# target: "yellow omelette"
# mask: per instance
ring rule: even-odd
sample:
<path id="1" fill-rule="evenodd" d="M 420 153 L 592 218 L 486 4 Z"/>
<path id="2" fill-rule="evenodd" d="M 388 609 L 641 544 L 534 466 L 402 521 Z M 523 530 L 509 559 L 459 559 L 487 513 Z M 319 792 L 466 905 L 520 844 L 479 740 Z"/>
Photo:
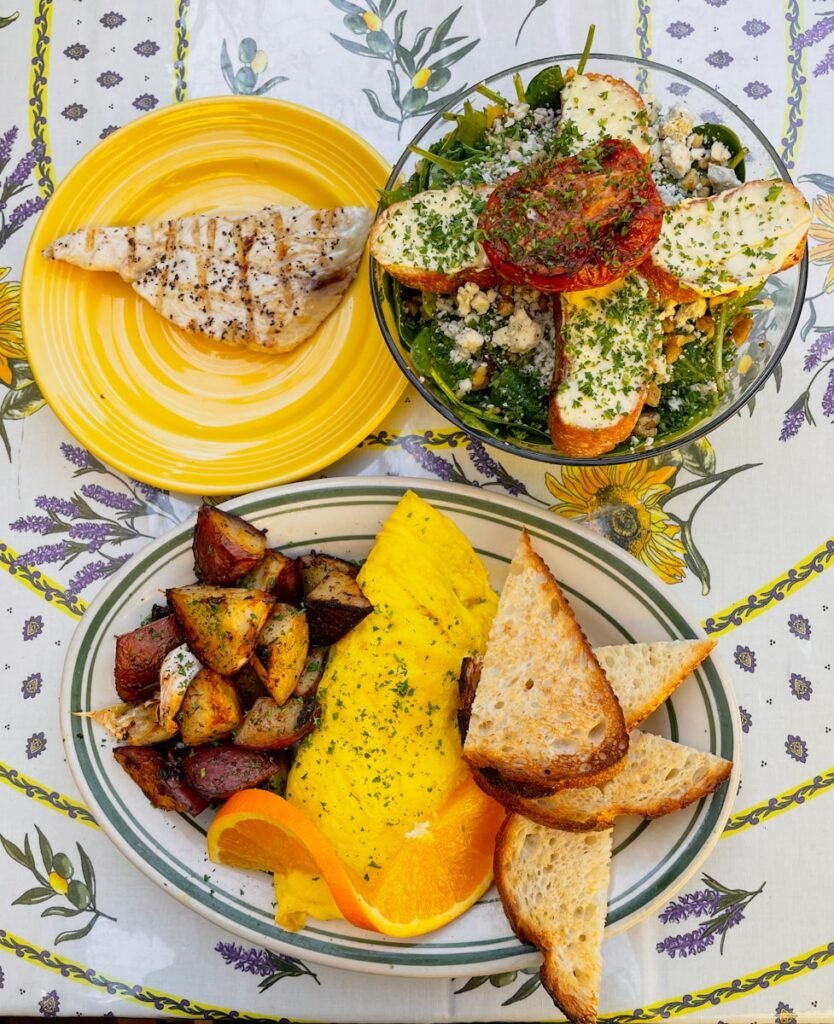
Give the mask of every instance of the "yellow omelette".
<path id="1" fill-rule="evenodd" d="M 409 490 L 381 529 L 358 579 L 375 610 L 333 647 L 318 693 L 322 711 L 319 727 L 302 742 L 288 779 L 286 798 L 320 829 L 344 864 L 370 883 L 407 839 L 416 836 L 467 776 L 456 719 L 461 658 L 483 653 L 497 603 L 485 569 L 466 537 L 452 521 Z M 280 917 L 306 911 L 320 917 L 334 916 L 335 908 L 325 887 L 296 872 L 275 879 Z"/>

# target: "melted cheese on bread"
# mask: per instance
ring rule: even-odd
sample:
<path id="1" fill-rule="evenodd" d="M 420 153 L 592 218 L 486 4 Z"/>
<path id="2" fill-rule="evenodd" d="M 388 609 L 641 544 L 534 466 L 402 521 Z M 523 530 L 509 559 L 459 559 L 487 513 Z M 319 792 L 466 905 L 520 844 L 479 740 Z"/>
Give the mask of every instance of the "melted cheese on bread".
<path id="1" fill-rule="evenodd" d="M 631 141 L 642 155 L 648 153 L 652 140 L 648 132 L 649 118 L 644 102 L 638 93 L 622 79 L 596 74 L 576 74 L 566 82 L 561 93 L 562 110 L 560 128 L 569 123 L 576 127 L 577 137 L 570 149 L 570 153 L 576 153 L 606 137 Z"/>
<path id="2" fill-rule="evenodd" d="M 811 219 L 811 212 L 805 197 L 794 185 L 781 181 L 755 180 L 713 196 L 686 200 L 666 211 L 660 237 L 651 255 L 651 264 L 701 296 L 709 297 L 749 288 L 796 261 L 795 257 L 800 255 Z"/>

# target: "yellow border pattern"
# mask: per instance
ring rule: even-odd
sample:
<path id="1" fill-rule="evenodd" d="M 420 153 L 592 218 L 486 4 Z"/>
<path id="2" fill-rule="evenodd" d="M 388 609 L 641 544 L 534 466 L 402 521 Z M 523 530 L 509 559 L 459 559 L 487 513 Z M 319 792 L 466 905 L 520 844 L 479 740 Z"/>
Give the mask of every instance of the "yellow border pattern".
<path id="1" fill-rule="evenodd" d="M 165 1014 L 186 1018 L 198 1018 L 223 1021 L 231 1019 L 246 1021 L 279 1021 L 286 1018 L 247 1014 L 220 1007 L 195 1003 L 188 999 L 114 979 L 65 957 L 61 957 L 47 949 L 32 944 L 23 939 L 0 928 L 0 948 L 22 960 L 73 981 L 147 1008 L 151 1007 Z"/>
<path id="2" fill-rule="evenodd" d="M 764 802 L 733 814 L 728 819 L 721 837 L 722 839 L 744 831 L 774 817 L 800 806 L 812 799 L 825 794 L 834 788 L 834 766 L 790 790 L 783 791 Z"/>
<path id="3" fill-rule="evenodd" d="M 5 762 L 0 761 L 0 783 L 9 787 L 75 821 L 95 830 L 100 829 L 91 812 L 84 805 L 65 795 L 44 786 L 36 780 L 32 779 Z"/>
<path id="4" fill-rule="evenodd" d="M 29 942 L 0 928 L 0 948 L 19 959 L 75 982 L 165 1014 L 183 1018 L 221 1020 L 236 1019 L 246 1021 L 277 1021 L 282 1018 L 246 1014 L 212 1005 L 202 1005 L 187 999 L 139 985 L 131 985 Z M 601 1024 L 634 1024 L 664 1020 L 684 1016 L 706 1006 L 716 1007 L 759 990 L 765 990 L 834 962 L 834 941 L 764 968 L 713 986 L 634 1010 L 624 1011 L 599 1017 Z"/>
<path id="5" fill-rule="evenodd" d="M 0 540 L 0 570 L 5 570 L 12 578 L 71 618 L 79 619 L 87 607 L 86 602 L 63 589 L 57 582 L 33 567 L 16 564 L 18 553 Z"/>
<path id="6" fill-rule="evenodd" d="M 48 130 L 47 95 L 53 0 L 35 0 L 34 10 L 30 84 L 30 129 L 32 144 L 40 143 L 43 148 L 41 155 L 36 164 L 39 178 L 38 183 L 42 196 L 48 199 L 54 190 Z"/>
<path id="7" fill-rule="evenodd" d="M 750 594 L 744 599 L 727 607 L 704 620 L 700 623 L 710 636 L 721 636 L 746 623 L 807 584 L 828 568 L 834 567 L 834 537 L 831 537 L 790 569 Z"/>

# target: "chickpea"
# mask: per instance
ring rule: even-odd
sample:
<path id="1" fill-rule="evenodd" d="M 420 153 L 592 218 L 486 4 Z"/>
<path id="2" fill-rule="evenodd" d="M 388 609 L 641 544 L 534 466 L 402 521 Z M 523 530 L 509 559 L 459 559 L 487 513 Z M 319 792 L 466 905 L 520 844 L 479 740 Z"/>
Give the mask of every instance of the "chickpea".
<path id="1" fill-rule="evenodd" d="M 653 382 L 647 387 L 646 405 L 653 407 L 656 407 L 661 402 L 661 393 L 657 384 Z"/>
<path id="2" fill-rule="evenodd" d="M 471 377 L 472 383 L 472 389 L 476 391 L 482 390 L 487 386 L 488 380 L 488 369 L 486 365 L 481 365 L 476 368 Z"/>
<path id="3" fill-rule="evenodd" d="M 696 328 L 709 340 L 715 335 L 715 323 L 712 317 L 708 316 L 700 316 L 695 322 Z"/>
<path id="4" fill-rule="evenodd" d="M 511 315 L 514 309 L 514 304 L 509 298 L 503 298 L 497 303 L 496 310 L 498 315 L 506 317 Z"/>

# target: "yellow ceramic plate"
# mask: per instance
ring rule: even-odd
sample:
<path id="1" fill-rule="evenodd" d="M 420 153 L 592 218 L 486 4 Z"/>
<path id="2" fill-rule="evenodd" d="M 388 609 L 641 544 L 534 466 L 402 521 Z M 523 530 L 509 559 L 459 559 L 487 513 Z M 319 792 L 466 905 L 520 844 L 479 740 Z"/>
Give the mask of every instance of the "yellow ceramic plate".
<path id="1" fill-rule="evenodd" d="M 41 249 L 60 235 L 86 226 L 123 225 L 215 210 L 234 212 L 268 205 L 301 203 L 316 207 L 363 205 L 373 208 L 391 169 L 377 152 L 344 126 L 310 109 L 269 99 L 234 97 L 189 102 L 146 116 L 113 134 L 84 157 L 60 184 L 34 231 L 23 272 L 22 318 L 29 361 L 45 398 L 69 431 L 100 458 L 137 479 L 177 491 L 204 494 L 239 493 L 309 475 L 344 455 L 384 417 L 402 392 L 406 383 L 380 336 L 370 302 L 367 256 L 343 301 L 312 338 L 292 352 L 278 357 L 212 343 L 169 324 L 114 274 L 88 272 L 41 258 Z"/>

